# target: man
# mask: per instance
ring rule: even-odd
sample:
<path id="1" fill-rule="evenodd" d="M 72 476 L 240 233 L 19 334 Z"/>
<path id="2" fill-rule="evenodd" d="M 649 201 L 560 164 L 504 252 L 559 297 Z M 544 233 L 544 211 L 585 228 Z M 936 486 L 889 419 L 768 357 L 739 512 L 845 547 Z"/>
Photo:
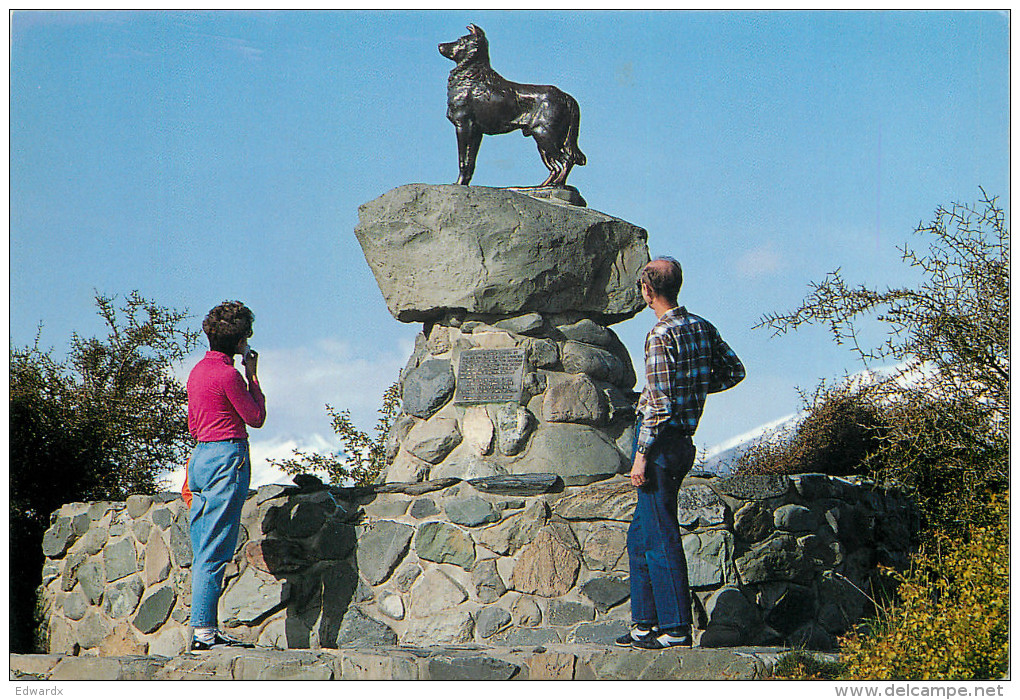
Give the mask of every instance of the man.
<path id="1" fill-rule="evenodd" d="M 744 378 L 746 369 L 710 323 L 676 304 L 683 273 L 678 261 L 664 256 L 648 263 L 637 281 L 643 298 L 659 319 L 645 342 L 646 384 L 637 409 L 641 420 L 630 479 L 638 491 L 638 501 L 627 538 L 630 572 L 632 630 L 618 639 L 617 645 L 653 649 L 692 645 L 690 593 L 677 516 L 677 497 L 680 484 L 694 463 L 695 449 L 692 439 L 703 411 L 706 394 L 729 389 Z"/>
<path id="2" fill-rule="evenodd" d="M 248 347 L 247 339 L 252 335 L 253 314 L 241 301 L 223 303 L 211 310 L 203 322 L 203 330 L 208 337 L 210 350 L 191 372 L 187 383 L 189 432 L 197 442 L 188 465 L 186 486 L 190 492 L 191 539 L 193 554 L 191 589 L 191 622 L 194 632 L 190 651 L 202 651 L 219 646 L 253 646 L 224 636 L 217 627 L 217 610 L 225 569 L 235 550 L 239 532 L 241 511 L 249 488 L 251 467 L 246 424 L 256 428 L 261 427 L 266 419 L 265 399 L 257 378 L 257 354 Z M 233 365 L 236 354 L 241 354 L 245 372 L 244 379 Z"/>

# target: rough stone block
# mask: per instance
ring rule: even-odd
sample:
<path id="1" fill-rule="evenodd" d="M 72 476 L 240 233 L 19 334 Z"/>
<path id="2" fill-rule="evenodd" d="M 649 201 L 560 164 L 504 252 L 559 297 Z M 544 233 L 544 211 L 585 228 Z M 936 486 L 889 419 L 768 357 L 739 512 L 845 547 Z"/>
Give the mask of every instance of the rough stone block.
<path id="1" fill-rule="evenodd" d="M 541 609 L 533 597 L 521 596 L 513 603 L 511 609 L 515 622 L 518 627 L 536 627 L 541 624 L 543 617 Z"/>
<path id="2" fill-rule="evenodd" d="M 605 327 L 585 318 L 571 324 L 559 325 L 555 327 L 566 339 L 606 348 L 613 346 L 614 334 Z"/>
<path id="3" fill-rule="evenodd" d="M 110 625 L 98 611 L 92 611 L 82 622 L 77 625 L 76 635 L 79 645 L 84 649 L 90 649 L 98 647 L 104 640 L 111 630 Z"/>
<path id="4" fill-rule="evenodd" d="M 469 480 L 468 483 L 477 490 L 488 493 L 503 495 L 531 496 L 554 491 L 563 486 L 561 478 L 554 474 L 535 473 L 512 476 L 497 476 Z"/>
<path id="5" fill-rule="evenodd" d="M 503 681 L 512 679 L 521 672 L 521 667 L 508 661 L 488 656 L 456 657 L 440 657 L 431 658 L 428 663 L 428 671 L 430 679 L 450 681 L 461 680 Z"/>
<path id="6" fill-rule="evenodd" d="M 416 579 L 422 573 L 422 569 L 416 562 L 405 562 L 396 572 L 393 578 L 393 582 L 397 589 L 402 592 L 408 592 Z"/>
<path id="7" fill-rule="evenodd" d="M 794 539 L 786 535 L 779 535 L 754 546 L 751 550 L 736 558 L 735 563 L 741 581 L 746 584 L 774 581 L 782 581 L 809 582 L 813 574 L 813 563 L 805 558 Z"/>
<path id="8" fill-rule="evenodd" d="M 78 621 L 83 619 L 89 607 L 89 602 L 85 595 L 80 588 L 75 588 L 64 598 L 62 608 L 65 616 L 71 620 Z"/>
<path id="9" fill-rule="evenodd" d="M 126 508 L 129 515 L 132 519 L 137 519 L 143 516 L 151 506 L 153 502 L 152 497 L 147 495 L 130 495 L 126 501 Z"/>
<path id="10" fill-rule="evenodd" d="M 468 595 L 461 585 L 440 569 L 436 568 L 429 568 L 418 580 L 412 589 L 411 594 L 410 614 L 416 618 L 424 618 L 455 607 L 466 600 Z"/>
<path id="11" fill-rule="evenodd" d="M 60 661 L 64 660 L 65 656 L 61 654 L 10 654 L 10 669 L 9 680 L 45 680 Z"/>
<path id="12" fill-rule="evenodd" d="M 404 412 L 419 418 L 428 419 L 450 400 L 455 388 L 455 376 L 450 362 L 443 360 L 428 360 L 407 374 L 403 381 L 402 404 Z"/>
<path id="13" fill-rule="evenodd" d="M 471 406 L 466 409 L 462 422 L 463 444 L 478 455 L 486 455 L 491 454 L 494 445 L 495 427 L 485 407 L 481 406 Z"/>
<path id="14" fill-rule="evenodd" d="M 152 637 L 149 643 L 148 653 L 155 656 L 174 657 L 185 652 L 188 647 L 188 641 L 186 641 L 184 631 L 178 628 L 171 627 L 160 631 Z"/>
<path id="15" fill-rule="evenodd" d="M 375 653 L 367 651 L 345 651 L 341 661 L 341 676 L 343 680 L 418 680 L 420 676 L 418 664 L 414 658 L 392 652 L 385 654 Z"/>
<path id="16" fill-rule="evenodd" d="M 547 526 L 538 532 L 533 542 L 522 549 L 515 565 L 510 586 L 514 590 L 546 597 L 552 597 L 564 595 L 574 586 L 581 564 L 579 553 L 576 549 L 569 547 L 553 529 Z"/>
<path id="17" fill-rule="evenodd" d="M 412 645 L 431 646 L 439 644 L 459 644 L 472 641 L 474 628 L 474 620 L 467 611 L 449 610 L 442 613 L 419 619 L 409 619 L 401 640 L 403 644 Z"/>
<path id="18" fill-rule="evenodd" d="M 146 545 L 144 552 L 143 577 L 146 586 L 151 586 L 167 579 L 171 569 L 171 562 L 169 550 L 164 542 L 161 534 L 156 533 Z"/>
<path id="19" fill-rule="evenodd" d="M 99 553 L 107 544 L 109 537 L 108 529 L 100 525 L 96 525 L 88 530 L 81 539 L 81 543 L 84 550 L 87 554 L 92 555 Z M 151 526 L 151 524 L 143 521 L 145 525 Z"/>
<path id="20" fill-rule="evenodd" d="M 629 581 L 611 577 L 597 577 L 586 582 L 580 587 L 580 591 L 593 602 L 598 610 L 604 613 L 628 599 L 630 594 Z"/>
<path id="21" fill-rule="evenodd" d="M 577 658 L 574 654 L 552 651 L 533 654 L 529 663 L 530 670 L 529 679 L 545 681 L 570 680 L 575 679 L 575 670 Z"/>
<path id="22" fill-rule="evenodd" d="M 773 514 L 775 529 L 791 532 L 811 532 L 817 529 L 819 525 L 819 517 L 812 511 L 804 506 L 788 504 L 777 508 Z"/>
<path id="23" fill-rule="evenodd" d="M 528 335 L 535 334 L 541 331 L 545 324 L 543 317 L 537 313 L 527 313 L 522 315 L 504 319 L 495 323 L 495 327 L 507 330 L 513 333 L 521 335 Z"/>
<path id="24" fill-rule="evenodd" d="M 61 558 L 77 537 L 71 524 L 71 519 L 67 517 L 60 517 L 45 532 L 43 537 L 42 550 L 44 555 L 51 558 Z"/>
<path id="25" fill-rule="evenodd" d="M 491 414 L 495 431 L 497 447 L 500 453 L 505 456 L 514 456 L 520 453 L 526 444 L 535 425 L 535 420 L 533 416 L 525 407 L 514 404 L 502 404 L 493 410 Z"/>
<path id="26" fill-rule="evenodd" d="M 503 189 L 494 188 L 412 184 L 399 187 L 359 208 L 359 222 L 355 231 L 393 317 L 405 322 L 426 321 L 457 310 L 480 314 L 511 315 L 575 311 L 607 323 L 628 319 L 644 307 L 633 282 L 648 258 L 645 230 L 587 208 L 562 206 Z"/>
<path id="27" fill-rule="evenodd" d="M 275 680 L 280 681 L 322 681 L 333 680 L 334 676 L 333 665 L 328 661 L 311 652 L 277 651 L 278 652 L 255 654 L 249 653 L 239 657 L 235 664 L 232 676 L 234 680 L 249 681 Z"/>
<path id="28" fill-rule="evenodd" d="M 52 562 L 53 566 L 57 567 L 60 572 L 60 587 L 62 591 L 71 591 L 78 581 L 78 572 L 80 568 L 88 559 L 88 555 L 84 552 L 79 551 L 70 553 L 70 555 L 61 561 Z"/>
<path id="29" fill-rule="evenodd" d="M 102 568 L 102 564 L 96 559 L 90 559 L 84 563 L 77 569 L 76 576 L 79 583 L 88 598 L 93 605 L 97 605 L 101 602 L 105 588 L 106 578 Z"/>
<path id="30" fill-rule="evenodd" d="M 512 619 L 510 613 L 503 608 L 495 607 L 487 607 L 480 610 L 476 616 L 476 630 L 480 638 L 486 639 L 504 629 L 511 623 Z"/>
<path id="31" fill-rule="evenodd" d="M 175 519 L 170 528 L 170 548 L 175 562 L 181 567 L 190 567 L 193 560 L 193 555 L 191 547 L 190 532 L 190 526 L 187 519 Z"/>
<path id="32" fill-rule="evenodd" d="M 548 509 L 545 503 L 541 501 L 533 501 L 520 513 L 515 514 L 490 527 L 480 530 L 474 534 L 478 542 L 493 551 L 503 555 L 509 555 L 515 552 L 523 545 L 533 540 L 535 533 L 546 524 L 548 516 Z"/>
<path id="33" fill-rule="evenodd" d="M 771 627 L 785 636 L 789 635 L 806 623 L 815 620 L 816 596 L 812 588 L 795 585 L 787 585 L 783 592 L 765 615 L 764 620 Z"/>
<path id="34" fill-rule="evenodd" d="M 511 474 L 542 473 L 553 473 L 559 475 L 567 486 L 588 484 L 611 477 L 620 472 L 623 466 L 623 457 L 612 442 L 602 433 L 588 426 L 573 424 L 547 424 L 536 432 L 524 457 L 509 466 Z"/>
<path id="35" fill-rule="evenodd" d="M 476 564 L 472 574 L 476 589 L 476 594 L 479 601 L 486 604 L 494 602 L 500 598 L 506 591 L 505 583 L 498 573 L 496 560 L 490 559 Z"/>
<path id="36" fill-rule="evenodd" d="M 366 615 L 359 608 L 352 606 L 344 613 L 343 620 L 336 642 L 337 647 L 357 647 L 390 646 L 397 644 L 397 634 L 387 625 Z"/>
<path id="37" fill-rule="evenodd" d="M 682 542 L 688 570 L 689 585 L 696 588 L 701 587 L 717 586 L 726 581 L 730 561 L 734 551 L 733 536 L 726 530 L 712 530 L 683 535 Z"/>
<path id="38" fill-rule="evenodd" d="M 623 386 L 626 373 L 623 363 L 620 358 L 604 349 L 574 341 L 569 340 L 564 343 L 561 355 L 562 364 L 565 371 L 572 374 L 584 374 L 598 380 L 605 381 L 618 386 Z"/>
<path id="39" fill-rule="evenodd" d="M 590 605 L 559 599 L 551 599 L 547 607 L 547 624 L 558 626 L 571 626 L 581 622 L 589 622 L 595 620 L 595 608 Z"/>
<path id="40" fill-rule="evenodd" d="M 416 519 L 422 519 L 439 514 L 439 510 L 435 502 L 431 499 L 426 498 L 417 499 L 411 504 L 409 514 Z"/>
<path id="41" fill-rule="evenodd" d="M 382 595 L 379 602 L 379 610 L 388 617 L 395 620 L 403 620 L 405 613 L 405 606 L 403 600 L 400 595 L 390 593 Z"/>
<path id="42" fill-rule="evenodd" d="M 565 631 L 555 628 L 548 627 L 534 628 L 522 628 L 512 627 L 489 638 L 486 642 L 499 646 L 522 647 L 540 647 L 544 645 L 562 643 Z"/>
<path id="43" fill-rule="evenodd" d="M 629 630 L 629 622 L 625 620 L 612 620 L 612 621 L 584 623 L 579 625 L 568 637 L 568 641 L 579 644 L 589 644 L 614 645 L 617 638 Z"/>
<path id="44" fill-rule="evenodd" d="M 105 593 L 103 609 L 108 616 L 115 619 L 124 618 L 134 612 L 138 605 L 145 587 L 140 578 L 136 576 L 120 580 L 108 587 Z"/>
<path id="45" fill-rule="evenodd" d="M 447 517 L 454 523 L 467 527 L 476 527 L 498 521 L 500 517 L 490 503 L 476 496 L 466 496 L 447 501 L 444 506 Z"/>
<path id="46" fill-rule="evenodd" d="M 219 601 L 219 616 L 227 625 L 250 624 L 258 620 L 263 619 L 286 603 L 290 595 L 290 590 L 285 580 L 279 579 L 272 575 L 259 572 L 255 567 L 247 567 L 242 574 L 227 585 Z"/>
<path id="47" fill-rule="evenodd" d="M 692 530 L 695 526 L 708 527 L 724 524 L 729 510 L 726 504 L 709 486 L 702 484 L 695 484 L 682 487 L 678 493 L 678 521 L 681 526 Z"/>
<path id="48" fill-rule="evenodd" d="M 419 558 L 440 563 L 451 563 L 468 570 L 473 566 L 475 559 L 475 551 L 474 544 L 470 536 L 462 530 L 452 525 L 438 521 L 429 521 L 418 526 L 415 538 L 415 550 Z"/>
<path id="49" fill-rule="evenodd" d="M 605 423 L 609 413 L 609 404 L 606 395 L 598 389 L 592 380 L 585 375 L 581 374 L 550 386 L 544 394 L 543 403 L 543 419 L 547 422 L 579 423 L 593 425 Z"/>
<path id="50" fill-rule="evenodd" d="M 153 511 L 151 517 L 153 523 L 159 528 L 164 530 L 168 528 L 173 520 L 171 512 L 165 508 L 158 508 Z"/>
<path id="51" fill-rule="evenodd" d="M 744 500 L 762 500 L 781 497 L 789 493 L 792 483 L 786 475 L 763 475 L 739 474 L 714 480 L 713 485 L 720 493 Z"/>
<path id="52" fill-rule="evenodd" d="M 598 524 L 593 527 L 585 540 L 582 552 L 585 563 L 589 569 L 601 571 L 611 571 L 617 568 L 618 564 L 625 558 L 627 531 L 625 527 L 613 525 Z"/>
<path id="53" fill-rule="evenodd" d="M 142 601 L 133 620 L 133 625 L 144 634 L 152 633 L 166 622 L 176 602 L 176 593 L 172 587 L 164 585 L 148 596 Z"/>
<path id="54" fill-rule="evenodd" d="M 406 554 L 414 530 L 411 526 L 391 521 L 379 521 L 371 526 L 359 539 L 358 548 L 358 567 L 361 573 L 370 584 L 377 585 L 387 579 Z"/>
<path id="55" fill-rule="evenodd" d="M 601 483 L 590 485 L 583 489 L 576 489 L 567 493 L 552 505 L 555 514 L 567 520 L 612 520 L 628 522 L 632 519 L 637 499 L 636 491 L 625 477 L 616 477 Z"/>
<path id="56" fill-rule="evenodd" d="M 318 534 L 310 544 L 310 552 L 311 556 L 318 559 L 335 560 L 345 559 L 353 552 L 356 546 L 354 527 L 348 523 L 335 520 L 327 520 Z"/>
<path id="57" fill-rule="evenodd" d="M 768 536 L 774 529 L 774 515 L 768 508 L 757 502 L 753 501 L 747 503 L 738 510 L 734 518 L 734 531 L 738 537 L 748 542 L 757 542 Z"/>
<path id="58" fill-rule="evenodd" d="M 99 656 L 113 657 L 144 656 L 148 653 L 148 643 L 139 639 L 132 630 L 131 626 L 127 624 L 120 624 L 109 634 L 105 637 L 99 645 Z"/>
<path id="59" fill-rule="evenodd" d="M 456 447 L 463 441 L 463 437 L 455 419 L 442 416 L 436 416 L 415 426 L 408 434 L 404 442 L 405 448 L 416 457 L 432 464 L 437 464 L 443 461 L 450 453 Z"/>

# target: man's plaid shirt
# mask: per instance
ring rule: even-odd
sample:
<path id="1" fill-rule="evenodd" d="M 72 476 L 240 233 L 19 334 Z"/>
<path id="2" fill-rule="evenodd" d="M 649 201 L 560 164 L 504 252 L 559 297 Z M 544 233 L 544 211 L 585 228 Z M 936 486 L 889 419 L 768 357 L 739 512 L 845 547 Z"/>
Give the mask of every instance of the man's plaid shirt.
<path id="1" fill-rule="evenodd" d="M 645 345 L 646 369 L 646 386 L 637 405 L 642 420 L 638 438 L 638 451 L 645 453 L 666 425 L 677 428 L 682 435 L 693 436 L 703 411 L 707 394 L 722 391 L 735 385 L 745 377 L 745 368 L 733 350 L 723 341 L 715 327 L 707 321 L 680 307 L 666 312 L 648 334 Z"/>

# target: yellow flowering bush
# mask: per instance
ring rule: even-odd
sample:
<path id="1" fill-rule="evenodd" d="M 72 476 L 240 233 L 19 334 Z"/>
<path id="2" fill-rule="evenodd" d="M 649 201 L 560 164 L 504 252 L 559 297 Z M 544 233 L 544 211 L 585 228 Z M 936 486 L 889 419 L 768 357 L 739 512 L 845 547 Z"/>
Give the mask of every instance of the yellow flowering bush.
<path id="1" fill-rule="evenodd" d="M 1009 580 L 1008 498 L 1001 495 L 992 501 L 993 524 L 971 527 L 965 542 L 955 541 L 944 535 L 938 535 L 915 557 L 910 571 L 905 574 L 889 572 L 898 581 L 897 602 L 881 612 L 870 633 L 856 631 L 841 640 L 841 659 L 844 678 L 860 680 L 984 680 L 1001 678 L 1008 672 Z"/>

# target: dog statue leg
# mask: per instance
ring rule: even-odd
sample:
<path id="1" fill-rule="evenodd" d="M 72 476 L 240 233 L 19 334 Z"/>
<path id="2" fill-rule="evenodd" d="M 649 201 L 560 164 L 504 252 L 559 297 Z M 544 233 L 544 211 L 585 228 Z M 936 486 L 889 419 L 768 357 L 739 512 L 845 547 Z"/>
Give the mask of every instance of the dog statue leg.
<path id="1" fill-rule="evenodd" d="M 549 171 L 549 175 L 546 179 L 539 187 L 544 187 L 548 186 L 554 182 L 561 167 L 555 155 L 558 150 L 552 142 L 544 128 L 536 128 L 533 133 L 542 161 Z"/>
<path id="2" fill-rule="evenodd" d="M 544 187 L 549 185 L 552 181 L 556 172 L 556 163 L 550 159 L 545 151 L 540 146 L 539 150 L 542 161 L 549 171 L 549 175 L 543 183 L 538 187 Z"/>
<path id="3" fill-rule="evenodd" d="M 482 137 L 481 131 L 471 125 L 457 126 L 458 155 L 459 165 L 459 176 L 456 184 L 465 185 L 469 184 L 475 168 L 476 159 Z"/>
<path id="4" fill-rule="evenodd" d="M 564 187 L 566 180 L 573 165 L 572 161 L 567 160 L 561 167 L 553 183 Z"/>

